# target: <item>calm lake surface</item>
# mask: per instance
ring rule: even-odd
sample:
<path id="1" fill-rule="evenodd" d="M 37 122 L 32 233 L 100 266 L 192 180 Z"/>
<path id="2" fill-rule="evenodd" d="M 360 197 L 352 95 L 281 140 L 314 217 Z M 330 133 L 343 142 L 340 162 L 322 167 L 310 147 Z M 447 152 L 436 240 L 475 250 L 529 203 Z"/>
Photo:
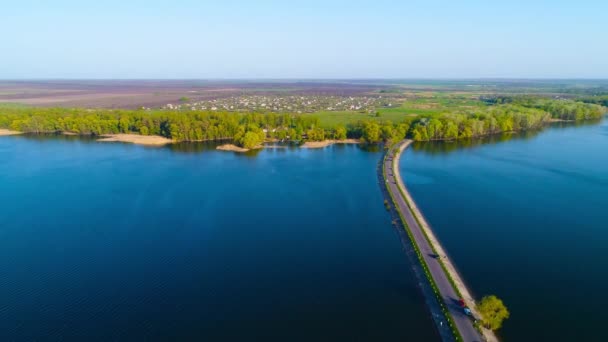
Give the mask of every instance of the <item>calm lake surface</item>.
<path id="1" fill-rule="evenodd" d="M 496 137 L 472 143 L 417 143 L 403 155 L 401 167 L 406 184 L 466 281 L 477 297 L 487 294 L 495 294 L 504 299 L 512 314 L 500 334 L 507 341 L 608 341 L 608 332 L 605 328 L 608 313 L 608 120 L 600 124 L 581 126 L 556 126 L 536 134 Z"/>
<path id="2" fill-rule="evenodd" d="M 217 151 L 203 144 L 187 144 L 161 148 L 148 148 L 118 143 L 101 143 L 70 137 L 0 137 L 0 340 L 103 340 L 208 340 L 275 341 L 362 340 L 371 341 L 438 340 L 399 239 L 384 208 L 375 168 L 382 153 L 363 150 L 356 146 L 335 146 L 320 150 L 294 149 L 266 149 L 252 156 Z M 588 260 L 597 265 L 597 255 L 587 247 Z M 504 288 L 491 287 L 492 291 L 507 296 Z"/>

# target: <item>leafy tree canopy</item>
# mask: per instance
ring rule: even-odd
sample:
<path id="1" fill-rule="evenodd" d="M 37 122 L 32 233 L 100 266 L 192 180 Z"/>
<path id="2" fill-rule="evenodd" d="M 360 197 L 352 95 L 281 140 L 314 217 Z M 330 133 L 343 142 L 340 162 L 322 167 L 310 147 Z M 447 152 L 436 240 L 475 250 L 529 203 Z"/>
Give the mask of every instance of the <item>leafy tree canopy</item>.
<path id="1" fill-rule="evenodd" d="M 479 304 L 477 308 L 482 318 L 483 325 L 487 328 L 493 330 L 497 330 L 501 328 L 503 321 L 509 318 L 510 314 L 508 310 L 504 304 L 502 300 L 493 295 L 483 297 Z"/>

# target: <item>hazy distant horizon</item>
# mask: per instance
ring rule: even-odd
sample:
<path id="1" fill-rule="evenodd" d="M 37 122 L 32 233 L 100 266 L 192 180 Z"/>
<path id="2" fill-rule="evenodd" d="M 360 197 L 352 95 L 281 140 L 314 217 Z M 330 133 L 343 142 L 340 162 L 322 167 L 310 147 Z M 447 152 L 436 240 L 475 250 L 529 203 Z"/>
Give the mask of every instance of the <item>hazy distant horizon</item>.
<path id="1" fill-rule="evenodd" d="M 587 78 L 575 77 L 570 78 L 514 77 L 445 77 L 415 77 L 417 78 L 401 77 L 367 78 L 348 77 L 342 78 L 260 78 L 170 78 L 100 78 L 37 78 L 34 77 L 30 78 L 0 78 L 0 82 L 19 82 L 72 81 L 191 81 L 214 82 L 296 82 L 368 82 L 372 81 L 419 82 L 453 81 L 490 82 L 495 81 L 499 82 L 520 81 L 524 82 L 529 81 L 542 81 L 553 82 L 566 81 L 571 82 L 575 81 L 590 82 L 597 82 L 608 81 L 608 77 Z"/>

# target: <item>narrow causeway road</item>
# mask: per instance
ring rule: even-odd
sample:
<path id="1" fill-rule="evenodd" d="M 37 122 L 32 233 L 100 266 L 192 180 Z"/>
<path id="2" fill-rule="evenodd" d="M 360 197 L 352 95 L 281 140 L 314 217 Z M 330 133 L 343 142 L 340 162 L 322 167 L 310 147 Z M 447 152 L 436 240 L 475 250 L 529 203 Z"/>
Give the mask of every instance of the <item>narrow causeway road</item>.
<path id="1" fill-rule="evenodd" d="M 421 253 L 423 258 L 438 289 L 445 305 L 455 324 L 458 331 L 465 342 L 493 340 L 493 336 L 489 338 L 483 338 L 473 325 L 473 320 L 465 314 L 463 309 L 459 304 L 460 297 L 451 283 L 449 278 L 441 264 L 445 255 L 442 248 L 433 247 L 429 241 L 431 240 L 438 244 L 436 239 L 427 239 L 425 232 L 416 218 L 415 214 L 408 204 L 408 200 L 412 200 L 407 191 L 399 174 L 399 158 L 402 151 L 412 142 L 407 140 L 402 142 L 388 152 L 384 162 L 384 176 L 386 185 L 394 200 L 396 208 L 400 213 L 416 244 Z M 466 303 L 473 308 L 474 306 L 471 298 L 465 298 Z M 455 272 L 454 268 L 446 265 L 446 269 L 451 270 Z M 404 196 L 404 192 L 408 194 L 409 199 Z M 456 278 L 460 281 L 460 276 Z"/>

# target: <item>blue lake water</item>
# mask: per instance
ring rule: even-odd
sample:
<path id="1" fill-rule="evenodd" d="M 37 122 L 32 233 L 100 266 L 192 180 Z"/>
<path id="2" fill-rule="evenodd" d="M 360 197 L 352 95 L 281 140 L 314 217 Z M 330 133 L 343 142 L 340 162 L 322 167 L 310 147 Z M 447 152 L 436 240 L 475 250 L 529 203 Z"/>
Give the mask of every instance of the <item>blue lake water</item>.
<path id="1" fill-rule="evenodd" d="M 605 119 L 601 124 L 578 126 L 558 125 L 538 133 L 488 138 L 471 142 L 449 143 L 417 143 L 404 154 L 401 163 L 403 177 L 413 196 L 475 295 L 495 294 L 502 298 L 510 309 L 511 315 L 500 334 L 506 341 L 608 341 L 608 331 L 603 327 L 608 318 L 608 293 L 605 288 L 608 280 L 608 123 Z"/>
<path id="2" fill-rule="evenodd" d="M 427 341 L 438 339 L 397 235 L 384 208 L 375 172 L 381 152 L 367 151 L 355 146 L 335 146 L 320 150 L 292 149 L 266 149 L 252 156 L 216 151 L 203 144 L 184 144 L 160 149 L 66 137 L 0 137 L 0 340 L 24 340 L 207 340 L 316 341 L 320 340 Z M 489 286 L 492 291 L 503 295 L 506 289 Z M 598 258 L 591 246 L 588 258 Z"/>

